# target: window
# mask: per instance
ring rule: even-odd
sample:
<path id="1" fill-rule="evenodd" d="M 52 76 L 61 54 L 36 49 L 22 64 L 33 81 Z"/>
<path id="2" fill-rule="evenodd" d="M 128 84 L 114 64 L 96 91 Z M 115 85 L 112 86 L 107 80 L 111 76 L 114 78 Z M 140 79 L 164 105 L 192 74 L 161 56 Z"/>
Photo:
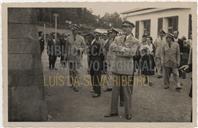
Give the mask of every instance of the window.
<path id="1" fill-rule="evenodd" d="M 158 34 L 159 36 L 160 32 L 163 28 L 163 18 L 159 18 L 158 21 Z"/>
<path id="2" fill-rule="evenodd" d="M 135 37 L 139 39 L 139 21 L 136 21 L 135 36 Z"/>
<path id="3" fill-rule="evenodd" d="M 143 26 L 144 30 L 143 29 L 143 34 L 150 36 L 150 20 L 144 20 L 143 22 Z"/>
<path id="4" fill-rule="evenodd" d="M 190 13 L 189 18 L 189 25 L 188 30 L 189 28 L 188 33 L 188 38 L 193 38 L 191 37 L 192 35 L 192 15 Z"/>
<path id="5" fill-rule="evenodd" d="M 169 33 L 173 33 L 173 32 L 178 30 L 178 16 L 173 16 L 175 17 L 168 17 L 168 31 Z"/>

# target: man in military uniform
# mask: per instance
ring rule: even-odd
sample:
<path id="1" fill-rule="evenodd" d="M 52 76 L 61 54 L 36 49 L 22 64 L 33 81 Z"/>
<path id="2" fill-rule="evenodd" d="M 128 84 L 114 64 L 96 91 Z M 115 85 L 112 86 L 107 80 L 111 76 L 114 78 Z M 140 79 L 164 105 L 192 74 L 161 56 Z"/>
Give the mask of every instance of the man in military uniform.
<path id="1" fill-rule="evenodd" d="M 125 117 L 128 121 L 129 120 L 132 118 L 131 111 L 131 104 L 133 87 L 134 67 L 134 56 L 136 56 L 138 48 L 139 48 L 140 44 L 138 40 L 133 36 L 132 31 L 135 26 L 134 24 L 128 21 L 124 21 L 122 25 L 122 28 L 124 32 L 124 34 L 116 38 L 114 42 L 110 47 L 110 49 L 115 55 L 114 65 L 112 65 L 112 74 L 113 72 L 115 79 L 116 77 L 116 81 L 114 81 L 114 85 L 112 91 L 111 110 L 110 114 L 104 116 L 107 117 L 118 116 L 118 99 L 120 92 L 120 88 L 122 85 L 124 97 Z"/>
<path id="2" fill-rule="evenodd" d="M 109 78 L 111 75 L 110 67 L 110 63 L 112 59 L 113 56 L 112 55 L 110 51 L 109 53 L 109 48 L 111 44 L 112 44 L 115 39 L 116 35 L 117 37 L 118 31 L 116 29 L 112 28 L 110 30 L 109 28 L 107 35 L 108 37 L 106 41 L 105 42 L 104 47 L 103 45 L 104 59 L 105 62 L 104 65 L 105 63 L 104 67 L 104 71 L 106 74 L 108 81 L 107 86 L 105 90 L 106 91 L 112 91 L 112 89 L 109 82 Z"/>
<path id="3" fill-rule="evenodd" d="M 168 33 L 166 37 L 166 42 L 164 46 L 162 48 L 162 62 L 164 69 L 164 85 L 165 85 L 164 89 L 168 89 L 170 84 L 170 81 L 169 81 L 171 73 L 173 73 L 174 80 L 176 85 L 176 90 L 181 89 L 181 86 L 179 82 L 179 75 L 178 68 L 180 64 L 180 52 L 179 45 L 178 43 L 174 41 L 174 35 L 170 33 Z"/>
<path id="4" fill-rule="evenodd" d="M 71 35 L 69 35 L 66 41 L 68 42 L 67 50 L 65 53 L 65 59 L 67 59 L 69 67 L 69 72 L 70 82 L 72 86 L 71 86 L 75 92 L 78 92 L 78 88 L 77 87 L 79 83 L 79 70 L 81 66 L 81 61 L 83 56 L 83 52 L 85 48 L 85 43 L 84 38 L 80 35 L 78 34 L 79 26 L 75 24 L 73 25 L 72 26 L 72 31 Z"/>

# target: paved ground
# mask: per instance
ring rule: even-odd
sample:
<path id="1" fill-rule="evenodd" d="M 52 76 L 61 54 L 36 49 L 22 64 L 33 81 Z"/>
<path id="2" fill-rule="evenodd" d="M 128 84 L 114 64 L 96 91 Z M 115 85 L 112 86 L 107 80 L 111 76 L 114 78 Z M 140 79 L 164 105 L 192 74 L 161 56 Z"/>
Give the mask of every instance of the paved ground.
<path id="1" fill-rule="evenodd" d="M 49 121 L 73 121 L 71 122 L 80 121 L 102 121 L 106 122 L 113 121 L 127 121 L 124 117 L 124 108 L 122 107 L 119 108 L 119 112 L 120 116 L 111 118 L 104 118 L 104 115 L 108 113 L 110 106 L 111 92 L 102 92 L 101 97 L 92 99 L 89 86 L 83 86 L 83 83 L 81 83 L 80 92 L 74 92 L 69 86 L 67 78 L 68 74 L 67 68 L 63 68 L 60 64 L 60 59 L 57 60 L 57 66 L 58 70 L 50 71 L 48 68 L 48 58 L 45 51 L 42 57 L 45 81 L 45 92 L 48 108 L 48 113 Z M 191 102 L 191 98 L 187 97 L 190 89 L 190 76 L 188 75 L 186 80 L 181 80 L 183 84 L 183 90 L 180 92 L 175 92 L 174 85 L 167 90 L 162 88 L 163 83 L 162 79 L 157 79 L 155 75 L 151 78 L 154 83 L 153 87 L 136 85 L 134 87 L 132 102 L 132 111 L 133 117 L 131 122 L 189 122 L 190 120 Z M 81 76 L 88 76 L 86 73 L 86 68 L 82 68 Z M 86 57 L 84 57 L 84 62 L 86 62 Z"/>

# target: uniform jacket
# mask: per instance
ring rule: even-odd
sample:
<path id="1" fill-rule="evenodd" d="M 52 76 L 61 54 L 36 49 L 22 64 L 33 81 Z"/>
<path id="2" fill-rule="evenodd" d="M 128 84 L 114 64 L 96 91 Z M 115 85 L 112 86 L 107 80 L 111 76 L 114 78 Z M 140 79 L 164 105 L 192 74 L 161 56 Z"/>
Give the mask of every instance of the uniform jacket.
<path id="1" fill-rule="evenodd" d="M 171 47 L 169 47 L 168 43 L 165 43 L 163 47 L 162 48 L 162 62 L 165 67 L 169 67 L 176 68 L 180 65 L 180 49 L 178 43 L 174 42 L 171 42 Z"/>
<path id="2" fill-rule="evenodd" d="M 73 34 L 72 34 L 66 39 L 67 45 L 66 51 L 67 50 L 65 53 L 67 54 L 67 56 L 66 54 L 68 61 L 76 61 L 80 62 L 82 58 L 82 54 L 85 49 L 85 41 L 83 37 L 77 34 L 75 38 Z"/>
<path id="3" fill-rule="evenodd" d="M 111 54 L 109 49 L 111 44 L 114 42 L 114 38 L 110 39 L 107 39 L 105 43 L 103 48 L 105 59 L 105 60 L 109 60 L 113 58 L 111 58 L 112 56 L 112 54 Z"/>
<path id="4" fill-rule="evenodd" d="M 162 39 L 158 38 L 157 38 L 154 43 L 155 49 L 156 47 L 155 52 L 155 57 L 157 57 L 161 58 L 162 56 L 162 48 L 165 43 L 165 38 Z"/>
<path id="5" fill-rule="evenodd" d="M 133 75 L 134 71 L 134 57 L 137 55 L 138 49 L 140 45 L 139 41 L 131 34 L 126 37 L 127 36 L 123 35 L 116 37 L 113 43 L 111 44 L 110 49 L 111 51 L 115 56 L 114 60 L 111 66 L 112 73 L 124 75 Z"/>

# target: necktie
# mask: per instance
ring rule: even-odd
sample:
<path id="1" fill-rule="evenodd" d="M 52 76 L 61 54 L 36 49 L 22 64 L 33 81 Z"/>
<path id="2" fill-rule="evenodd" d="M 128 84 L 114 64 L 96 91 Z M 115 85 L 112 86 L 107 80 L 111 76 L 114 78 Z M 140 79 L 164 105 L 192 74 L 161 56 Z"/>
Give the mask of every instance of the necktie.
<path id="1" fill-rule="evenodd" d="M 123 43 L 124 41 L 125 43 L 127 36 L 128 35 L 125 35 Z"/>
<path id="2" fill-rule="evenodd" d="M 169 47 L 170 49 L 171 47 L 171 43 L 168 43 Z"/>
<path id="3" fill-rule="evenodd" d="M 76 35 L 74 35 L 74 41 L 76 41 Z"/>

